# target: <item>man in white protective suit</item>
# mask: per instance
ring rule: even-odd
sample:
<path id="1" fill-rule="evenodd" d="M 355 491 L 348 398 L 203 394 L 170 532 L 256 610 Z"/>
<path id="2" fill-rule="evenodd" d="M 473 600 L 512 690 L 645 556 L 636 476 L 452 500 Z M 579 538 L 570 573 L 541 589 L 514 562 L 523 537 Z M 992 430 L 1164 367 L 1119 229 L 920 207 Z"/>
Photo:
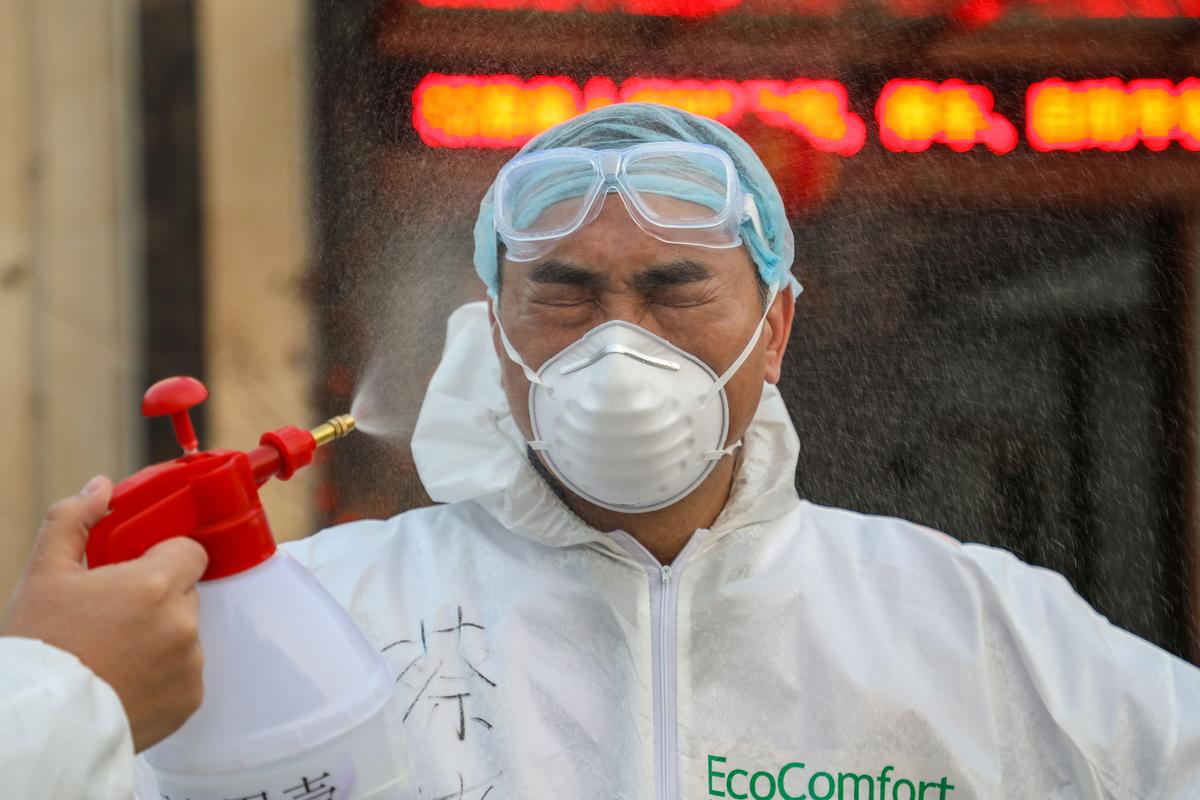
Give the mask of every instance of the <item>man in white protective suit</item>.
<path id="1" fill-rule="evenodd" d="M 422 407 L 411 445 L 421 479 L 437 505 L 381 521 L 350 523 L 286 546 L 341 601 L 384 655 L 397 678 L 392 704 L 412 767 L 412 795 L 420 798 L 629 800 L 962 800 L 986 798 L 1200 798 L 1200 670 L 1107 623 L 1060 576 L 990 547 L 967 545 L 912 523 L 816 506 L 797 497 L 798 438 L 776 388 L 800 287 L 790 274 L 794 244 L 779 194 L 760 161 L 740 138 L 718 123 L 660 105 L 626 104 L 592 110 L 533 139 L 499 174 L 481 204 L 474 261 L 491 299 L 459 308 L 449 320 L 444 354 Z M 133 772 L 129 733 L 113 722 L 88 758 L 117 784 Z"/>

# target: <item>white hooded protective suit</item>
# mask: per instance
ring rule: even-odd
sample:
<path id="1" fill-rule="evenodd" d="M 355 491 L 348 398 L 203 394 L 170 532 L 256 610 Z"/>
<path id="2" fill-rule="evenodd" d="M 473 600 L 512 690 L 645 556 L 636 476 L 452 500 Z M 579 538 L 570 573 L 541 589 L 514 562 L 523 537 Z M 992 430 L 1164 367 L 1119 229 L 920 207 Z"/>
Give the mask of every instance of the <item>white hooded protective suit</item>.
<path id="1" fill-rule="evenodd" d="M 443 361 L 431 384 L 412 445 L 429 495 L 446 504 L 379 521 L 351 523 L 286 546 L 346 606 L 397 675 L 392 710 L 401 723 L 413 767 L 413 797 L 469 800 L 565 797 L 588 800 L 677 798 L 915 800 L 983 798 L 1200 798 L 1200 671 L 1114 626 L 1090 609 L 1060 576 L 988 547 L 967 545 L 908 522 L 824 508 L 799 500 L 793 482 L 799 444 L 779 394 L 769 385 L 744 444 L 731 500 L 710 530 L 698 530 L 673 565 L 663 566 L 627 534 L 596 532 L 570 513 L 528 463 L 523 439 L 507 410 L 483 304 L 470 304 L 452 315 Z"/>
<path id="2" fill-rule="evenodd" d="M 710 530 L 698 530 L 672 566 L 662 566 L 627 533 L 600 533 L 573 516 L 532 468 L 503 395 L 484 304 L 461 307 L 451 318 L 443 360 L 429 389 L 412 442 L 424 487 L 441 506 L 409 512 L 386 522 L 356 522 L 288 546 L 351 611 L 397 673 L 396 708 L 402 718 L 421 798 L 688 798 L 836 798 L 926 800 L 981 798 L 1200 798 L 1200 671 L 1110 624 L 1088 607 L 1059 574 L 1024 564 L 1004 551 L 958 542 L 912 523 L 824 508 L 799 500 L 793 483 L 799 444 L 780 395 L 769 385 L 747 435 L 731 500 Z"/>
<path id="3" fill-rule="evenodd" d="M 14 800 L 105 800 L 130 797 L 133 791 L 134 767 L 133 742 L 126 714 L 115 691 L 73 655 L 43 642 L 26 638 L 6 636 L 0 638 L 0 788 L 0 796 Z"/>

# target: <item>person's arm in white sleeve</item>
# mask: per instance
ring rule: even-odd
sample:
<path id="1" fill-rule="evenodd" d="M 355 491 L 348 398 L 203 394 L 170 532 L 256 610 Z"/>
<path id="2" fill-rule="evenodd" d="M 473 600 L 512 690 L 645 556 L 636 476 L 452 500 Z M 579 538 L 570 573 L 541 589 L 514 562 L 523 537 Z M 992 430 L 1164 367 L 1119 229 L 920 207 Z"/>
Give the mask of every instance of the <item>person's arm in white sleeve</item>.
<path id="1" fill-rule="evenodd" d="M 1092 609 L 1059 573 L 1027 566 L 1003 551 L 969 545 L 975 561 L 983 567 L 999 596 L 991 607 L 1006 617 L 1000 622 L 1011 631 L 1036 692 L 1060 732 L 1064 747 L 1075 754 L 1076 773 L 1082 783 L 1098 783 L 1114 798 L 1200 799 L 1200 669 L 1116 626 Z"/>
<path id="2" fill-rule="evenodd" d="M 105 513 L 112 488 L 107 478 L 96 478 L 81 493 L 52 505 L 34 543 L 33 551 L 0 626 L 0 774 L 4 779 L 5 798 L 68 800 L 83 798 L 126 800 L 134 793 L 134 754 L 172 733 L 198 707 L 202 694 L 202 657 L 197 636 L 197 596 L 194 586 L 208 564 L 204 549 L 191 540 L 176 538 L 157 544 L 136 560 L 87 570 L 82 563 L 89 530 Z"/>
<path id="3" fill-rule="evenodd" d="M 6 636 L 0 638 L 0 775 L 4 775 L 5 794 L 14 798 L 121 798 L 133 797 L 133 742 L 126 714 L 116 692 L 72 654 L 34 639 Z"/>

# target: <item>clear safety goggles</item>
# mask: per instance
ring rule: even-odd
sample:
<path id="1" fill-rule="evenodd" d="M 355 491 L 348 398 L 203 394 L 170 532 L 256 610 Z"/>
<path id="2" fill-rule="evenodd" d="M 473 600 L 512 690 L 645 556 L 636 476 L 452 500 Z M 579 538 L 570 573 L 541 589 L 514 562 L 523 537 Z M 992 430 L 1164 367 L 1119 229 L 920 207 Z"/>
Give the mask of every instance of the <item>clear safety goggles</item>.
<path id="1" fill-rule="evenodd" d="M 506 258 L 515 261 L 531 261 L 545 254 L 556 242 L 597 218 L 607 194 L 616 190 L 637 226 L 664 242 L 714 248 L 732 248 L 742 244 L 741 225 L 749 219 L 760 237 L 764 232 L 752 194 L 743 192 L 733 160 L 718 146 L 681 142 L 653 142 L 618 150 L 595 150 L 577 147 L 559 148 L 517 156 L 500 170 L 496 180 L 494 196 L 494 227 L 506 247 Z"/>

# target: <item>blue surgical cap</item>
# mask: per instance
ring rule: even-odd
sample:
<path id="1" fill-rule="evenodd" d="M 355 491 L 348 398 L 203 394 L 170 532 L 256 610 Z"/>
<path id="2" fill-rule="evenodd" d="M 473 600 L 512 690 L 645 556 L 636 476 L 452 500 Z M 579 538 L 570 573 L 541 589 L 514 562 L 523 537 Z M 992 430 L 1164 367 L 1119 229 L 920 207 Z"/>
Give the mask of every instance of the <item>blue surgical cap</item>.
<path id="1" fill-rule="evenodd" d="M 787 283 L 797 295 L 802 287 L 789 272 L 794 258 L 794 239 L 778 189 L 762 162 L 747 143 L 729 128 L 715 121 L 673 107 L 648 103 L 618 103 L 593 110 L 551 128 L 529 141 L 517 155 L 564 147 L 584 147 L 596 150 L 619 149 L 647 142 L 679 141 L 714 145 L 727 152 L 736 167 L 743 190 L 751 194 L 758 208 L 765 237 L 760 237 L 748 220 L 742 227 L 742 237 L 762 279 L 768 284 Z M 477 273 L 493 297 L 498 291 L 498 251 L 493 212 L 495 182 L 482 199 L 474 231 L 475 245 L 474 262 Z"/>

